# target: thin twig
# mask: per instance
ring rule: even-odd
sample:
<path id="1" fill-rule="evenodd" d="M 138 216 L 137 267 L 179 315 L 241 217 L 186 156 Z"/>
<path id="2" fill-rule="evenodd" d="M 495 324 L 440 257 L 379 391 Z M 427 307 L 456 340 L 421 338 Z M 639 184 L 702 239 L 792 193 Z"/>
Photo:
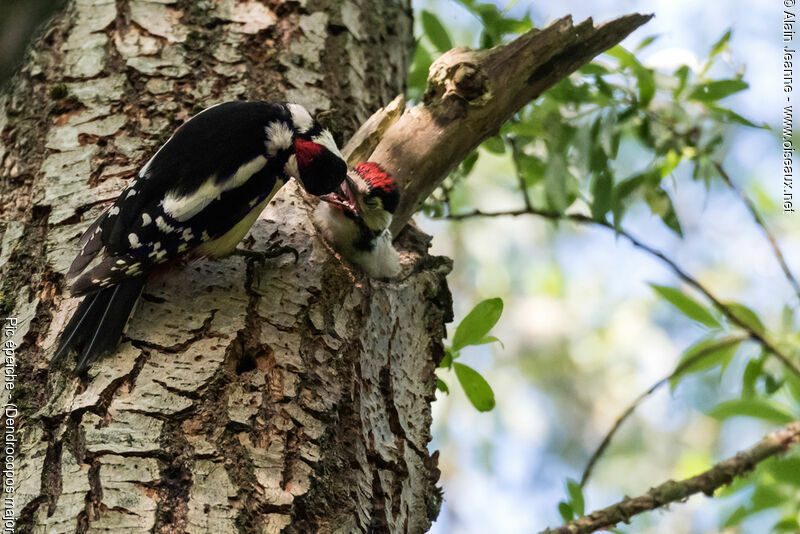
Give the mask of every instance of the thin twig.
<path id="1" fill-rule="evenodd" d="M 723 461 L 701 474 L 678 482 L 670 480 L 637 497 L 629 498 L 610 506 L 566 523 L 560 527 L 542 530 L 539 534 L 585 534 L 610 528 L 622 522 L 628 522 L 632 516 L 648 511 L 664 507 L 671 503 L 683 501 L 694 494 L 701 493 L 712 496 L 717 489 L 731 483 L 734 478 L 752 471 L 759 462 L 771 457 L 785 452 L 800 441 L 800 422 L 793 422 L 782 429 L 766 436 L 758 444 Z"/>
<path id="2" fill-rule="evenodd" d="M 698 281 L 685 271 L 662 252 L 644 243 L 627 232 L 603 220 L 597 220 L 582 214 L 564 214 L 557 212 L 535 209 L 521 209 L 498 212 L 484 212 L 477 210 L 460 214 L 448 215 L 446 219 L 461 220 L 477 217 L 487 217 L 516 216 L 530 214 L 558 221 L 565 220 L 604 227 L 627 239 L 633 246 L 642 250 L 657 258 L 670 267 L 673 272 L 686 283 L 700 292 L 733 324 L 747 332 L 750 338 L 756 341 L 769 353 L 775 356 L 787 369 L 800 378 L 800 369 L 789 356 L 777 347 L 761 333 L 757 331 L 736 315 L 731 308 L 722 302 Z"/>
<path id="3" fill-rule="evenodd" d="M 785 276 L 800 300 L 800 285 L 790 269 L 780 248 L 774 235 L 767 226 L 766 223 L 752 200 L 739 189 L 733 182 L 730 176 L 725 170 L 719 161 L 714 161 L 713 164 L 727 186 L 738 195 L 747 208 L 757 225 L 762 229 Z"/>
<path id="4" fill-rule="evenodd" d="M 746 341 L 749 336 L 729 336 L 715 341 L 701 350 L 696 354 L 680 363 L 671 374 L 655 383 L 646 391 L 637 397 L 634 401 L 617 419 L 591 457 L 585 468 L 581 478 L 580 486 L 585 486 L 592 473 L 593 467 L 606 450 L 614 436 L 623 423 L 638 407 L 644 401 L 662 386 L 681 374 L 687 369 L 715 352 L 722 347 L 738 342 Z"/>

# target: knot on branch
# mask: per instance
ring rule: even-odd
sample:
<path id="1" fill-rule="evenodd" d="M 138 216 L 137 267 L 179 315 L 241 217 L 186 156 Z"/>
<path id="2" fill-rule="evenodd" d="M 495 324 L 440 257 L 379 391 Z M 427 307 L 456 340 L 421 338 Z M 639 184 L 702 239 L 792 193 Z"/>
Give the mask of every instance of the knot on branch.
<path id="1" fill-rule="evenodd" d="M 423 100 L 427 106 L 455 102 L 463 106 L 464 112 L 467 105 L 482 105 L 492 99 L 492 93 L 490 88 L 489 77 L 480 61 L 482 52 L 471 50 L 467 48 L 458 48 L 449 51 L 434 62 L 430 69 L 428 80 L 428 86 Z"/>

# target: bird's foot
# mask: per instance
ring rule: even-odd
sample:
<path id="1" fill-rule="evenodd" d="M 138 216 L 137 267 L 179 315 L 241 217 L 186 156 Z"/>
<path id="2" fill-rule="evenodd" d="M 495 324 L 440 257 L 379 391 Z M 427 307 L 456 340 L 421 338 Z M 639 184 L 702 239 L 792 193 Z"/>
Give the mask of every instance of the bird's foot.
<path id="1" fill-rule="evenodd" d="M 268 259 L 276 258 L 288 253 L 293 254 L 295 264 L 299 259 L 299 253 L 295 248 L 280 244 L 275 244 L 263 251 L 254 251 L 243 249 L 236 249 L 233 254 L 253 261 L 253 265 L 252 278 L 248 285 L 251 291 L 262 296 L 266 294 L 264 289 L 261 285 L 262 272 L 265 264 Z"/>

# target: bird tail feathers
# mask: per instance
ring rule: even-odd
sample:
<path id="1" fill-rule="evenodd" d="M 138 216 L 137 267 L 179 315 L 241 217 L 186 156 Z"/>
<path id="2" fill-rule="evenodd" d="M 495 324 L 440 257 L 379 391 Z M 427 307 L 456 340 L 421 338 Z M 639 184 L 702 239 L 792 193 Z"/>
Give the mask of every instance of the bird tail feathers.
<path id="1" fill-rule="evenodd" d="M 115 349 L 145 283 L 145 277 L 122 280 L 119 284 L 86 296 L 73 315 L 62 333 L 57 350 L 51 360 L 51 366 L 72 350 L 78 353 L 78 361 L 74 371 L 76 375 L 83 374 L 91 364 L 109 352 Z"/>

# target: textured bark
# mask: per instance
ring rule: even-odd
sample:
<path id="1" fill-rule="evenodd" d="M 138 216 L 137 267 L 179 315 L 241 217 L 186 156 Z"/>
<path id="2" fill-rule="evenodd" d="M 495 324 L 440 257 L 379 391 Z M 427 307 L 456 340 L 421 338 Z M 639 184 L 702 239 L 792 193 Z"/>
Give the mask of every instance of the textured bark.
<path id="1" fill-rule="evenodd" d="M 258 221 L 248 241 L 256 251 L 279 242 L 297 249 L 298 261 L 290 254 L 257 265 L 238 258 L 193 263 L 150 283 L 118 352 L 93 368 L 88 382 L 48 369 L 48 360 L 61 328 L 79 300 L 63 294 L 63 274 L 76 252 L 78 237 L 174 129 L 195 112 L 216 102 L 235 99 L 291 100 L 302 104 L 339 135 L 347 137 L 378 108 L 402 92 L 411 40 L 410 6 L 407 2 L 333 1 L 278 3 L 230 0 L 212 2 L 121 0 L 73 0 L 49 25 L 0 99 L 0 158 L 2 173 L 2 312 L 20 319 L 14 339 L 20 345 L 14 401 L 20 406 L 15 505 L 19 532 L 294 532 L 425 532 L 438 509 L 436 460 L 427 453 L 435 367 L 451 305 L 444 280 L 449 264 L 429 261 L 401 283 L 374 282 L 340 262 L 317 237 L 308 215 L 313 206 L 291 183 Z M 425 256 L 426 237 L 408 231 L 403 256 L 408 269 Z"/>
<path id="2" fill-rule="evenodd" d="M 595 27 L 591 18 L 574 26 L 570 16 L 563 17 L 542 30 L 534 29 L 505 45 L 500 45 L 488 50 L 452 49 L 441 56 L 431 65 L 423 105 L 409 108 L 386 129 L 372 152 L 366 153 L 370 160 L 381 162 L 386 169 L 398 179 L 402 191 L 400 203 L 392 222 L 392 231 L 397 232 L 403 227 L 418 207 L 438 186 L 452 169 L 482 142 L 498 132 L 502 125 L 525 105 L 597 55 L 618 43 L 653 16 L 632 13 Z"/>
<path id="3" fill-rule="evenodd" d="M 174 129 L 197 110 L 227 99 L 289 100 L 302 103 L 345 139 L 363 124 L 345 151 L 352 163 L 371 155 L 394 170 L 405 189 L 403 220 L 452 165 L 505 119 L 504 111 L 473 129 L 464 86 L 463 68 L 432 70 L 432 88 L 422 109 L 404 111 L 401 93 L 412 33 L 408 0 L 262 2 L 255 0 L 71 0 L 32 48 L 21 71 L 0 97 L 0 171 L 3 177 L 0 311 L 19 320 L 13 340 L 20 345 L 14 401 L 20 406 L 15 505 L 19 532 L 425 532 L 439 511 L 437 457 L 428 453 L 435 367 L 441 357 L 445 322 L 450 320 L 449 260 L 427 256 L 428 237 L 407 227 L 396 240 L 404 262 L 404 279 L 389 283 L 371 280 L 342 262 L 317 237 L 309 217 L 314 203 L 291 183 L 284 188 L 244 241 L 256 251 L 281 243 L 299 251 L 258 264 L 238 257 L 192 263 L 149 283 L 119 351 L 92 368 L 85 382 L 47 367 L 57 336 L 79 301 L 63 294 L 63 275 L 76 252 L 78 237 Z M 554 39 L 544 39 L 548 69 L 540 91 L 643 21 L 638 19 L 611 33 L 560 21 Z M 461 146 L 441 153 L 432 167 L 414 151 L 415 166 L 398 166 L 403 132 L 419 146 Z M 519 107 L 534 96 L 523 83 L 520 96 L 488 91 L 476 95 L 481 105 L 500 97 Z M 430 117 L 445 127 L 414 130 L 409 117 Z"/>

